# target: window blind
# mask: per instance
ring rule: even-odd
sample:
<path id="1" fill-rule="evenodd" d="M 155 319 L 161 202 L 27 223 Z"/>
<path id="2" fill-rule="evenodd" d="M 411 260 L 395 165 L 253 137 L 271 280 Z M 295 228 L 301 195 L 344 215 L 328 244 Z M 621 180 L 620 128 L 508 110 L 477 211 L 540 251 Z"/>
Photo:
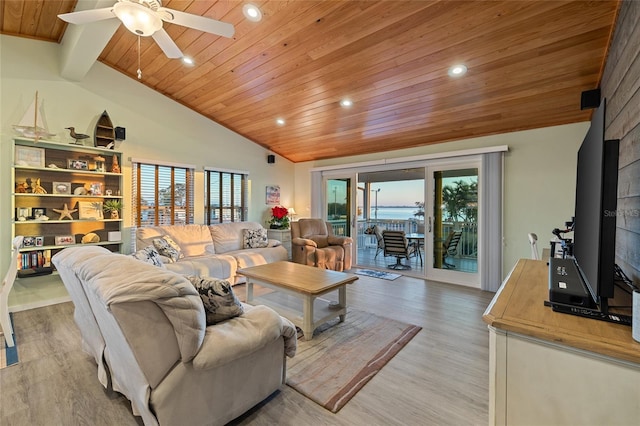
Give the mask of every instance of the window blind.
<path id="1" fill-rule="evenodd" d="M 193 182 L 194 169 L 180 166 L 176 166 L 133 162 L 132 167 L 133 174 L 132 178 L 133 222 L 138 226 L 151 226 L 181 224 L 189 224 L 194 222 L 194 215 L 193 211 L 194 199 L 193 195 L 194 191 Z"/>
<path id="2" fill-rule="evenodd" d="M 248 215 L 247 201 L 248 195 L 248 174 L 223 171 L 218 171 L 205 169 L 205 183 L 206 187 L 205 204 L 205 215 L 207 224 L 234 222 L 245 221 Z"/>

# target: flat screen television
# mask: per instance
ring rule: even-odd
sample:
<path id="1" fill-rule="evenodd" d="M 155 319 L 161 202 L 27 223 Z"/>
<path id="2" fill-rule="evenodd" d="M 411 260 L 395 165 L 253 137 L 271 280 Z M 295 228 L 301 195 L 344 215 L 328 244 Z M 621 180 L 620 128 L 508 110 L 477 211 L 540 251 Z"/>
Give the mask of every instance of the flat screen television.
<path id="1" fill-rule="evenodd" d="M 603 98 L 597 110 L 593 113 L 590 127 L 578 152 L 575 206 L 573 255 L 581 277 L 599 310 L 604 314 L 608 314 L 608 300 L 614 297 L 616 216 L 618 172 L 619 140 L 605 140 L 605 118 L 606 102 Z"/>

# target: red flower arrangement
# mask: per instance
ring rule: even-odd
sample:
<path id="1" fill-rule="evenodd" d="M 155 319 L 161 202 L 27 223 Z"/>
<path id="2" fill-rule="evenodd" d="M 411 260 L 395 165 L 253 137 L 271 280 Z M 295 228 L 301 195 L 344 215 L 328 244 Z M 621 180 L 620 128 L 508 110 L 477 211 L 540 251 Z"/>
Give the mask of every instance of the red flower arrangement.
<path id="1" fill-rule="evenodd" d="M 272 207 L 272 217 L 269 221 L 270 227 L 272 229 L 289 229 L 289 224 L 288 209 L 280 206 Z"/>

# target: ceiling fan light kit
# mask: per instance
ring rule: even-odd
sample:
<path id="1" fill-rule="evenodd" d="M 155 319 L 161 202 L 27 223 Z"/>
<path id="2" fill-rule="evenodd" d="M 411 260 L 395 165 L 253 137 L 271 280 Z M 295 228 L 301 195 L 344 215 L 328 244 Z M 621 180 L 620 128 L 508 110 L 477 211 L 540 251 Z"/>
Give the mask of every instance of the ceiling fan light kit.
<path id="1" fill-rule="evenodd" d="M 113 8 L 113 12 L 122 22 L 128 30 L 137 35 L 142 36 L 150 36 L 162 28 L 162 20 L 155 12 L 142 4 L 130 2 L 117 2 Z"/>

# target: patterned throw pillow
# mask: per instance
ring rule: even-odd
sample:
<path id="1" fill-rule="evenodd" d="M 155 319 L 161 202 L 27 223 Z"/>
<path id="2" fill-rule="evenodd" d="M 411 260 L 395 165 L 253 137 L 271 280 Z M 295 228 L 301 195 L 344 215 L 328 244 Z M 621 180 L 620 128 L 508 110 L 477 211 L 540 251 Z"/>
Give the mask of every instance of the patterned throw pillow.
<path id="1" fill-rule="evenodd" d="M 268 245 L 267 230 L 263 228 L 257 229 L 243 229 L 243 248 L 260 248 L 267 247 Z"/>
<path id="2" fill-rule="evenodd" d="M 157 238 L 153 240 L 153 245 L 158 251 L 160 255 L 170 258 L 172 263 L 177 261 L 185 256 L 181 252 L 180 247 L 175 243 L 173 239 L 167 235 L 166 235 L 161 238 Z"/>
<path id="3" fill-rule="evenodd" d="M 228 281 L 214 278 L 194 276 L 185 277 L 191 282 L 199 293 L 205 309 L 207 326 L 241 315 L 244 311 L 242 305 L 235 295 Z"/>
<path id="4" fill-rule="evenodd" d="M 142 249 L 137 251 L 130 255 L 133 257 L 144 262 L 163 268 L 166 268 L 160 257 L 160 255 L 154 246 L 150 245 Z"/>

